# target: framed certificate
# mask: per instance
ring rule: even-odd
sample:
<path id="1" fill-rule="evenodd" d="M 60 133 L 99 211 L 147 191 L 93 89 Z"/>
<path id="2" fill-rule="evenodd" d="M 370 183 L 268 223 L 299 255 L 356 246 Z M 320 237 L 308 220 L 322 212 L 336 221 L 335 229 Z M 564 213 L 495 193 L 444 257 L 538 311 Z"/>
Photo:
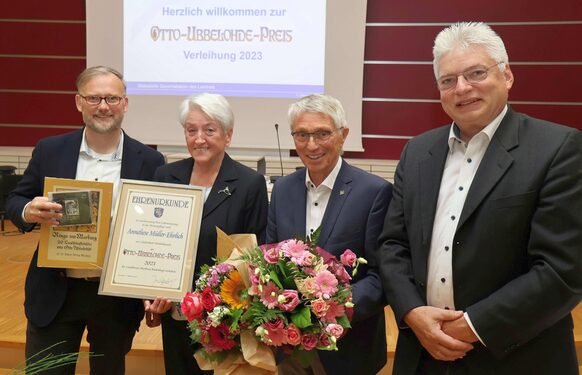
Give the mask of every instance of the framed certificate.
<path id="1" fill-rule="evenodd" d="M 112 183 L 46 177 L 44 184 L 44 195 L 63 206 L 61 224 L 60 226 L 41 225 L 38 259 L 38 267 L 44 267 L 80 269 L 101 269 L 107 248 L 110 227 L 113 185 Z"/>
<path id="2" fill-rule="evenodd" d="M 122 179 L 101 279 L 99 294 L 148 299 L 163 297 L 175 301 L 181 301 L 184 295 L 191 290 L 204 200 L 204 188 L 187 185 L 126 180 Z"/>

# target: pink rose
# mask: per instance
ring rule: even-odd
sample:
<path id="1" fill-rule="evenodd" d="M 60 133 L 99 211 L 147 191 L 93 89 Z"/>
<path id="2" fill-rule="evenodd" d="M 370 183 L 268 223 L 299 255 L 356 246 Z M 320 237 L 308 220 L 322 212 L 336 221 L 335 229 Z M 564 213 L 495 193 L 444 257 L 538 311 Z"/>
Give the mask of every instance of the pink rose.
<path id="1" fill-rule="evenodd" d="M 276 247 L 271 247 L 263 251 L 263 256 L 266 261 L 270 264 L 274 264 L 278 262 L 279 258 L 279 251 Z"/>
<path id="2" fill-rule="evenodd" d="M 203 311 L 203 307 L 200 295 L 196 292 L 194 293 L 188 292 L 184 298 L 181 304 L 181 310 L 183 314 L 187 317 L 188 321 L 191 321 L 197 319 Z"/>
<path id="3" fill-rule="evenodd" d="M 287 337 L 286 332 L 284 328 L 284 323 L 282 319 L 278 317 L 274 320 L 265 323 L 263 326 L 266 330 L 266 335 L 263 339 L 268 345 L 273 346 L 279 346 L 283 345 L 287 343 Z"/>
<path id="4" fill-rule="evenodd" d="M 202 293 L 201 300 L 202 300 L 202 304 L 205 310 L 210 311 L 212 311 L 216 306 L 220 304 L 221 301 L 219 296 L 215 294 L 214 293 L 211 288 L 205 288 Z"/>
<path id="5" fill-rule="evenodd" d="M 317 260 L 317 256 L 309 252 L 306 252 L 305 256 L 303 258 L 303 266 L 311 266 L 315 264 Z"/>
<path id="6" fill-rule="evenodd" d="M 292 311 L 298 306 L 300 302 L 298 296 L 298 292 L 295 290 L 284 290 L 281 295 L 285 298 L 285 302 L 281 303 L 280 301 L 279 306 L 280 309 L 287 312 Z"/>
<path id="7" fill-rule="evenodd" d="M 319 336 L 319 342 L 318 346 L 321 347 L 327 347 L 331 345 L 331 342 L 328 335 L 324 332 L 321 332 Z"/>
<path id="8" fill-rule="evenodd" d="M 301 341 L 302 347 L 306 350 L 310 350 L 314 349 L 317 345 L 319 340 L 317 336 L 312 334 L 306 334 L 302 336 Z"/>
<path id="9" fill-rule="evenodd" d="M 340 256 L 340 260 L 343 265 L 351 267 L 354 267 L 355 263 L 356 263 L 357 257 L 355 253 L 349 249 L 348 249 L 344 251 L 344 253 Z"/>
<path id="10" fill-rule="evenodd" d="M 287 336 L 287 342 L 289 345 L 296 346 L 300 344 L 301 342 L 301 331 L 292 323 L 287 326 L 286 330 Z"/>
<path id="11" fill-rule="evenodd" d="M 326 315 L 327 309 L 328 311 L 329 306 L 325 301 L 321 299 L 318 299 L 311 302 L 311 309 L 316 316 L 320 318 Z"/>
<path id="12" fill-rule="evenodd" d="M 344 331 L 343 327 L 341 325 L 331 323 L 333 324 L 329 324 L 325 329 L 325 331 L 331 335 L 336 338 L 340 338 Z"/>
<path id="13" fill-rule="evenodd" d="M 301 290 L 300 288 L 301 293 L 308 297 L 314 295 L 317 289 L 317 283 L 314 277 L 309 277 L 305 279 L 304 279 L 301 284 Z"/>
<path id="14" fill-rule="evenodd" d="M 283 318 L 277 317 L 276 319 L 272 320 L 269 321 L 264 324 L 265 328 L 269 330 L 274 329 L 283 329 L 284 327 L 284 323 L 282 319 Z"/>

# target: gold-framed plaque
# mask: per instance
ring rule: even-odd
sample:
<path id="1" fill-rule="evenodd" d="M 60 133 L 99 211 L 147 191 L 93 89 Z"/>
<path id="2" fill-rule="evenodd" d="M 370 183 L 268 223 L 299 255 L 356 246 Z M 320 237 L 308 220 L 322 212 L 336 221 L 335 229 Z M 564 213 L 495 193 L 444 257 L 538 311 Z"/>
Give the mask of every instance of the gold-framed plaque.
<path id="1" fill-rule="evenodd" d="M 204 199 L 204 188 L 195 186 L 122 179 L 101 279 L 99 290 L 99 294 L 146 299 L 161 297 L 180 302 L 184 295 L 191 290 L 193 278 Z"/>
<path id="2" fill-rule="evenodd" d="M 63 215 L 60 226 L 41 224 L 37 266 L 41 267 L 83 269 L 101 269 L 107 248 L 110 227 L 113 187 L 113 183 L 46 177 L 44 184 L 44 195 L 63 206 Z"/>

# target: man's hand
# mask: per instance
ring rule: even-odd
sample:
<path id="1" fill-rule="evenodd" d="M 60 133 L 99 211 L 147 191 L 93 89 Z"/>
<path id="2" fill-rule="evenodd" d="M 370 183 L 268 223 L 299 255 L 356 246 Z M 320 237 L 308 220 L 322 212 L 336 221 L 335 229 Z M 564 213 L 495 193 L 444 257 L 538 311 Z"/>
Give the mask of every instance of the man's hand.
<path id="1" fill-rule="evenodd" d="M 158 297 L 154 301 L 148 300 L 144 300 L 144 308 L 146 312 L 158 314 L 162 314 L 166 312 L 171 309 L 174 304 L 171 300 Z"/>
<path id="2" fill-rule="evenodd" d="M 463 357 L 469 351 L 474 348 L 471 344 L 450 336 L 444 332 L 442 328 L 445 323 L 457 320 L 463 317 L 463 311 L 451 311 L 429 306 L 420 306 L 409 311 L 404 317 L 404 321 L 413 331 L 423 346 L 435 359 L 445 361 L 453 361 Z"/>
<path id="3" fill-rule="evenodd" d="M 62 217 L 62 207 L 60 204 L 49 201 L 47 197 L 36 197 L 25 207 L 24 218 L 27 223 L 33 223 L 55 225 L 59 225 Z"/>
<path id="4" fill-rule="evenodd" d="M 446 334 L 452 337 L 457 339 L 468 343 L 472 343 L 478 341 L 478 338 L 468 324 L 463 314 L 461 317 L 455 320 L 443 322 L 442 327 L 442 331 Z"/>

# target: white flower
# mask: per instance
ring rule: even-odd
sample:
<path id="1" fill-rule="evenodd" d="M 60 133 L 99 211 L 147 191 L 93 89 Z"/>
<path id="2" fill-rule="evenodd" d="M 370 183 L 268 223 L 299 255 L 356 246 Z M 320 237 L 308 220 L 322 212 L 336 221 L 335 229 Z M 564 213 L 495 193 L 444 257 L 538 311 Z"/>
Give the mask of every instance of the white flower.
<path id="1" fill-rule="evenodd" d="M 208 318 L 212 327 L 217 327 L 221 322 L 223 317 L 230 313 L 230 311 L 227 307 L 223 306 L 217 306 L 209 313 L 208 314 Z"/>

